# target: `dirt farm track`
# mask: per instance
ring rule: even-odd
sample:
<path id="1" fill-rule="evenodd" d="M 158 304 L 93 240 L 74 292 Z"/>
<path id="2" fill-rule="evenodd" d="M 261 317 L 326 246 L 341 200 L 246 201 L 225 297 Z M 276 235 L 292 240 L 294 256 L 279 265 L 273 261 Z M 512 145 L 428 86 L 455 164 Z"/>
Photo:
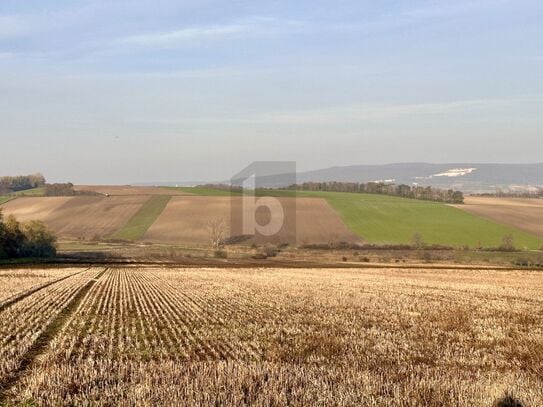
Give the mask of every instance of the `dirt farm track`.
<path id="1" fill-rule="evenodd" d="M 239 269 L 134 267 L 107 267 L 44 269 L 1 269 L 0 276 L 0 405 L 4 403 L 132 405 L 210 405 L 421 406 L 495 405 L 499 400 L 512 396 L 527 406 L 543 405 L 542 363 L 543 327 L 543 276 L 540 272 L 491 270 L 351 269 Z"/>

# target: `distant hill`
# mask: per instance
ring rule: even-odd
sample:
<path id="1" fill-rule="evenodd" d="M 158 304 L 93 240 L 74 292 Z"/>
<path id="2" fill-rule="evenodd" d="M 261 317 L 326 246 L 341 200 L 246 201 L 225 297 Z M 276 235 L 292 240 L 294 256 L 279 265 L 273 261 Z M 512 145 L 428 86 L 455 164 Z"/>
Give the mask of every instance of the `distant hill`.
<path id="1" fill-rule="evenodd" d="M 527 190 L 537 187 L 543 187 L 543 163 L 531 164 L 488 164 L 466 163 L 432 164 L 428 163 L 399 163 L 383 165 L 367 165 L 339 166 L 318 170 L 297 173 L 297 183 L 310 182 L 339 181 L 346 182 L 368 182 L 377 181 L 401 184 L 431 186 L 456 189 L 468 192 L 494 192 L 498 189 L 509 190 Z M 274 187 L 281 186 L 280 177 L 270 176 L 264 180 L 264 186 Z"/>
<path id="2" fill-rule="evenodd" d="M 313 171 L 299 172 L 296 177 L 297 183 L 334 181 L 349 182 L 367 182 L 378 181 L 399 184 L 430 186 L 442 188 L 459 190 L 470 193 L 494 192 L 498 189 L 520 191 L 524 192 L 539 187 L 543 187 L 543 163 L 527 164 L 501 164 L 455 163 L 440 164 L 424 163 L 394 163 L 396 164 L 337 166 Z M 176 186 L 193 186 L 201 184 L 228 184 L 229 179 L 209 181 L 191 181 L 142 183 L 133 185 Z M 260 179 L 260 187 L 283 187 L 287 186 L 285 179 L 293 179 L 282 174 L 268 176 Z"/>

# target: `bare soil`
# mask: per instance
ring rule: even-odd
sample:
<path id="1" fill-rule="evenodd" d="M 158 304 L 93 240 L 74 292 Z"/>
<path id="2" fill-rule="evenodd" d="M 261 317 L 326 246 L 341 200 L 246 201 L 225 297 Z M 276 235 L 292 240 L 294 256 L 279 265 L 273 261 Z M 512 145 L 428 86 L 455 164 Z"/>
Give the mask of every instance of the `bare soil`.
<path id="1" fill-rule="evenodd" d="M 2 208 L 4 216 L 13 215 L 21 222 L 26 222 L 34 219 L 43 220 L 47 219 L 53 212 L 74 198 L 72 197 L 27 197 L 12 200 L 0 206 Z"/>
<path id="2" fill-rule="evenodd" d="M 240 222 L 237 215 L 242 213 L 238 208 L 242 205 L 245 212 L 245 219 L 251 219 L 251 207 L 248 203 L 251 198 L 247 197 L 174 197 L 157 220 L 144 236 L 142 240 L 164 243 L 180 243 L 209 244 L 210 236 L 207 224 L 210 220 L 223 219 L 230 225 Z M 253 236 L 244 242 L 249 244 L 278 243 L 300 244 L 311 243 L 350 242 L 360 242 L 359 238 L 346 227 L 339 216 L 324 199 L 308 198 L 278 198 L 285 213 L 285 221 L 283 226 L 276 235 L 269 237 L 261 235 Z M 259 210 L 254 217 L 253 223 L 266 224 L 271 216 L 269 212 Z M 235 236 L 240 234 L 231 226 L 229 234 Z"/>
<path id="3" fill-rule="evenodd" d="M 44 221 L 60 238 L 69 239 L 90 239 L 107 237 L 126 224 L 149 198 L 149 196 L 113 196 L 109 197 L 89 196 L 42 198 L 19 198 L 3 206 L 5 215 L 14 214 L 20 222 L 35 219 Z"/>
<path id="4" fill-rule="evenodd" d="M 461 209 L 473 214 L 504 224 L 515 227 L 539 237 L 543 237 L 543 199 L 515 198 L 476 197 L 465 197 L 465 205 L 456 205 L 457 208 Z"/>

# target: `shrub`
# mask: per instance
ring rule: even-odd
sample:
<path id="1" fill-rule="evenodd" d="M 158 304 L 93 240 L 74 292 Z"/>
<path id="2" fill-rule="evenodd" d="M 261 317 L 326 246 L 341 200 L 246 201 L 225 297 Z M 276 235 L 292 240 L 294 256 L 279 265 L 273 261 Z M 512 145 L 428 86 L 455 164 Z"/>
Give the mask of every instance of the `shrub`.
<path id="1" fill-rule="evenodd" d="M 507 234 L 503 236 L 501 246 L 500 244 L 499 250 L 504 251 L 514 251 L 516 250 L 514 242 L 514 238 L 512 234 Z"/>
<path id="2" fill-rule="evenodd" d="M 0 209 L 0 258 L 40 257 L 52 257 L 56 255 L 56 238 L 48 229 L 43 222 L 35 220 L 21 225 L 14 216 L 8 216 L 5 223 Z"/>
<path id="3" fill-rule="evenodd" d="M 52 184 L 45 184 L 45 196 L 71 196 L 75 195 L 74 185 L 71 183 L 56 183 Z"/>
<path id="4" fill-rule="evenodd" d="M 532 265 L 532 263 L 526 258 L 520 258 L 513 262 L 514 265 L 522 267 L 528 267 Z"/>
<path id="5" fill-rule="evenodd" d="M 279 253 L 279 249 L 274 245 L 266 245 L 263 249 L 263 251 L 267 258 L 268 257 L 275 257 Z"/>
<path id="6" fill-rule="evenodd" d="M 23 225 L 23 232 L 26 238 L 26 243 L 23 247 L 23 254 L 28 257 L 52 257 L 56 255 L 56 238 L 49 230 L 43 222 L 37 220 L 33 220 Z"/>
<path id="7" fill-rule="evenodd" d="M 227 252 L 224 250 L 215 250 L 214 253 L 214 257 L 216 258 L 225 259 L 229 256 L 227 256 Z"/>
<path id="8" fill-rule="evenodd" d="M 425 251 L 422 256 L 422 259 L 427 263 L 431 262 L 433 259 L 433 258 L 430 252 L 426 251 Z"/>

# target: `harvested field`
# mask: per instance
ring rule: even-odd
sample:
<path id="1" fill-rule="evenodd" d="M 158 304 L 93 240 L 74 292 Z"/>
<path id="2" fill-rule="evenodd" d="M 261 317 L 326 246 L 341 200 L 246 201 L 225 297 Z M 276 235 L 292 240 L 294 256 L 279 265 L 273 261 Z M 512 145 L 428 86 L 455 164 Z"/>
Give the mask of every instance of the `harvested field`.
<path id="1" fill-rule="evenodd" d="M 3 401 L 12 403 L 33 402 L 39 405 L 138 405 L 367 406 L 492 406 L 509 396 L 530 407 L 543 405 L 543 300 L 539 297 L 543 286 L 542 273 L 522 271 L 400 270 L 267 269 L 263 270 L 125 268 L 107 270 L 91 285 L 85 282 L 91 270 L 76 283 L 71 277 L 46 293 L 51 303 L 43 302 L 45 292 L 28 297 L 25 319 L 4 318 L 17 308 L 7 309 L 0 314 L 0 343 L 6 343 L 12 336 L 8 332 L 47 325 L 41 318 L 46 308 L 67 310 L 51 322 L 58 329 L 48 331 L 38 353 L 19 352 L 5 356 L 4 379 L 19 371 L 2 393 Z M 70 303 L 75 285 L 88 287 L 85 293 Z M 22 353 L 27 365 L 17 367 Z"/>
<path id="2" fill-rule="evenodd" d="M 0 382 L 5 386 L 12 380 L 16 379 L 20 367 L 27 363 L 26 359 L 42 334 L 47 331 L 57 315 L 62 312 L 82 287 L 98 274 L 97 270 L 79 270 L 74 275 L 39 290 L 29 296 L 21 296 L 19 300 L 1 311 L 0 328 Z"/>
<path id="3" fill-rule="evenodd" d="M 173 197 L 166 208 L 143 237 L 143 240 L 168 243 L 182 243 L 209 244 L 210 236 L 207 224 L 210 220 L 223 219 L 229 224 L 231 220 L 231 205 L 242 206 L 249 215 L 252 207 L 248 204 L 252 198 L 208 197 L 195 196 L 193 197 Z M 285 224 L 278 234 L 271 237 L 260 236 L 249 239 L 245 243 L 287 243 L 291 244 L 316 243 L 326 243 L 343 241 L 348 242 L 357 242 L 361 240 L 345 226 L 337 214 L 324 199 L 310 198 L 278 198 L 285 211 Z M 265 224 L 269 218 L 269 213 L 257 211 L 256 221 L 261 224 Z M 296 217 L 295 221 L 289 217 L 290 209 L 296 207 Z"/>
<path id="4" fill-rule="evenodd" d="M 465 197 L 465 205 L 458 205 L 457 207 L 470 213 L 483 217 L 520 229 L 537 236 L 543 239 L 543 199 L 536 199 L 481 197 Z"/>
<path id="5" fill-rule="evenodd" d="M 2 206 L 5 215 L 14 214 L 20 222 L 35 219 L 43 220 L 60 238 L 90 239 L 107 237 L 115 232 L 129 221 L 149 198 L 149 196 L 114 196 L 110 197 L 88 196 L 79 196 L 75 197 L 45 198 L 19 198 Z"/>
<path id="6" fill-rule="evenodd" d="M 14 297 L 36 289 L 59 279 L 72 274 L 79 270 L 70 268 L 57 270 L 53 269 L 29 269 L 7 270 L 0 270 L 0 308 L 8 301 L 12 301 Z"/>
<path id="7" fill-rule="evenodd" d="M 94 192 L 99 194 L 115 196 L 148 195 L 170 195 L 174 196 L 179 195 L 192 195 L 189 193 L 179 189 L 169 188 L 138 186 L 133 186 L 125 185 L 127 186 L 104 185 L 76 185 L 74 190 L 85 192 Z"/>

